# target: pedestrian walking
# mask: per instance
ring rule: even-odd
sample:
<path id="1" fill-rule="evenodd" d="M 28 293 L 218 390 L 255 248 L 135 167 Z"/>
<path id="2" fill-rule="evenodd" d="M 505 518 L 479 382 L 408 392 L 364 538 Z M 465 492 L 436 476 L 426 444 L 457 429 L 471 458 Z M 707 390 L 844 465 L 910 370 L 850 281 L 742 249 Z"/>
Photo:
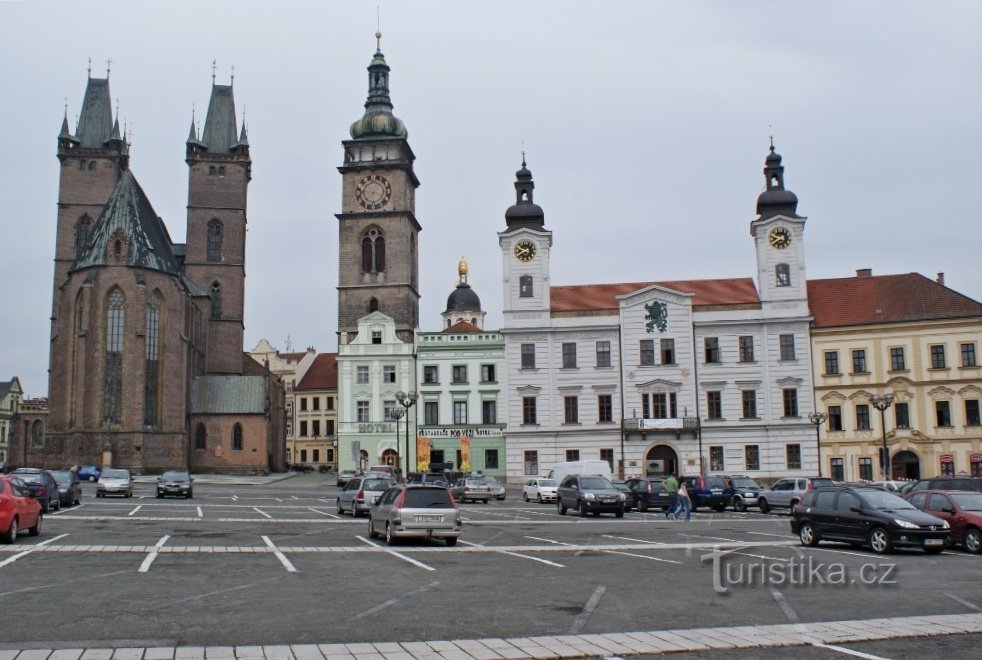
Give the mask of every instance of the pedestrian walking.
<path id="1" fill-rule="evenodd" d="M 678 508 L 674 513 L 675 520 L 678 520 L 683 511 L 685 515 L 685 521 L 688 522 L 691 520 L 691 502 L 685 482 L 680 478 L 680 484 L 678 490 Z"/>
<path id="2" fill-rule="evenodd" d="M 678 505 L 678 499 L 679 483 L 673 475 L 669 475 L 665 480 L 663 484 L 669 494 L 670 500 L 670 504 L 668 509 L 665 513 L 666 519 L 673 515 Z"/>

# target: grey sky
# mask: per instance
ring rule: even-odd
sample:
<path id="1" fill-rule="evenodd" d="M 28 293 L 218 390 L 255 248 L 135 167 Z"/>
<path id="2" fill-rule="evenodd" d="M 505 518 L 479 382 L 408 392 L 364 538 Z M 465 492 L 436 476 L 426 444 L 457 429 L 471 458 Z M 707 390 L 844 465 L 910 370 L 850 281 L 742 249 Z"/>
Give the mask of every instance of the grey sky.
<path id="1" fill-rule="evenodd" d="M 390 66 L 392 99 L 417 158 L 423 330 L 437 330 L 461 255 L 471 263 L 471 281 L 488 312 L 487 327 L 501 324 L 501 259 L 495 232 L 502 230 L 523 142 L 548 228 L 554 232 L 552 284 L 755 276 L 754 252 L 748 229 L 764 180 L 762 171 L 770 125 L 806 226 L 808 277 L 850 277 L 858 267 L 873 267 L 874 274 L 945 271 L 948 286 L 982 300 L 979 166 L 982 5 L 977 2 L 517 2 L 387 2 L 382 3 L 382 49 Z M 0 2 L 0 124 L 5 128 L 0 195 L 4 202 L 0 379 L 19 376 L 29 395 L 45 395 L 58 175 L 56 141 L 66 96 L 72 128 L 85 89 L 87 57 L 100 78 L 112 58 L 111 91 L 132 131 L 131 168 L 177 242 L 184 240 L 187 169 L 182 159 L 193 103 L 201 119 L 209 98 L 212 59 L 218 59 L 218 82 L 226 82 L 234 63 L 236 107 L 246 113 L 254 166 L 249 198 L 245 349 L 264 337 L 283 351 L 288 335 L 294 348 L 336 349 L 337 211 L 340 207 L 340 142 L 362 111 L 376 25 L 376 0 L 365 2 L 91 2 Z"/>

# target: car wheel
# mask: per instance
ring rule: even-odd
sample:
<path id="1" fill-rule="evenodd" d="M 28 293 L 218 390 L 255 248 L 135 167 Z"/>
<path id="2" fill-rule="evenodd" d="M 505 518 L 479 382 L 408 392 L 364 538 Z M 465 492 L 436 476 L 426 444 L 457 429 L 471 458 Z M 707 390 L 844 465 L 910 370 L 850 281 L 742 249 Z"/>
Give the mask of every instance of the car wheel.
<path id="1" fill-rule="evenodd" d="M 542 504 L 543 502 L 542 496 L 540 492 L 538 495 L 537 493 L 537 503 Z"/>
<path id="2" fill-rule="evenodd" d="M 36 522 L 34 526 L 28 528 L 29 535 L 33 537 L 39 536 L 41 531 L 42 517 L 43 517 L 40 513 L 37 518 Z"/>
<path id="3" fill-rule="evenodd" d="M 337 500 L 337 514 L 341 515 L 345 512 L 344 511 L 339 497 Z"/>
<path id="4" fill-rule="evenodd" d="M 818 536 L 816 531 L 812 524 L 804 521 L 799 528 L 799 538 L 802 545 L 812 547 L 816 546 L 818 542 Z"/>
<path id="5" fill-rule="evenodd" d="M 374 524 L 372 519 L 369 515 L 368 520 L 368 536 L 371 540 L 377 538 L 377 534 L 374 530 Z"/>
<path id="6" fill-rule="evenodd" d="M 490 498 L 486 498 L 488 499 L 484 499 L 483 502 L 485 504 L 489 503 Z"/>
<path id="7" fill-rule="evenodd" d="M 619 509 L 615 512 L 615 516 L 618 518 L 623 518 L 625 512 L 623 508 L 620 509 Z"/>
<path id="8" fill-rule="evenodd" d="M 733 502 L 733 506 L 734 510 L 738 512 L 742 512 L 746 511 L 746 504 L 742 498 L 734 498 Z"/>
<path id="9" fill-rule="evenodd" d="M 526 504 L 527 503 L 530 501 L 527 493 L 523 492 L 523 500 Z"/>
<path id="10" fill-rule="evenodd" d="M 637 507 L 639 512 L 644 513 L 648 511 L 647 503 L 643 500 L 639 500 Z"/>
<path id="11" fill-rule="evenodd" d="M 50 500 L 47 500 L 42 506 L 42 513 L 48 513 L 50 508 Z"/>
<path id="12" fill-rule="evenodd" d="M 720 505 L 716 505 L 715 510 L 718 512 L 724 512 L 726 508 L 726 504 L 718 504 Z"/>
<path id="13" fill-rule="evenodd" d="M 788 511 L 788 516 L 793 516 L 794 512 L 794 511 L 799 504 L 799 500 L 794 499 L 796 500 L 791 500 Z"/>
<path id="14" fill-rule="evenodd" d="M 357 509 L 357 504 L 353 502 L 351 510 L 351 514 L 353 518 L 357 518 L 361 515 Z"/>
<path id="15" fill-rule="evenodd" d="M 193 490 L 189 490 L 187 494 L 187 499 L 193 499 Z"/>
<path id="16" fill-rule="evenodd" d="M 90 482 L 94 482 L 98 480 L 96 478 L 94 475 L 90 475 L 88 478 L 89 483 Z"/>
<path id="17" fill-rule="evenodd" d="M 968 552 L 976 554 L 982 553 L 982 534 L 979 529 L 971 528 L 966 531 L 964 541 L 965 548 Z"/>
<path id="18" fill-rule="evenodd" d="M 18 533 L 17 518 L 15 517 L 11 519 L 11 523 L 7 531 L 0 534 L 0 542 L 7 544 L 13 543 L 16 539 Z"/>
<path id="19" fill-rule="evenodd" d="M 73 505 L 76 505 L 74 506 L 80 505 L 81 496 L 74 498 Z"/>
<path id="20" fill-rule="evenodd" d="M 758 501 L 758 505 L 761 513 L 766 514 L 770 512 L 770 507 L 765 498 L 760 498 Z"/>
<path id="21" fill-rule="evenodd" d="M 156 498 L 159 499 L 163 499 L 164 497 L 163 493 L 158 491 L 156 494 Z"/>
<path id="22" fill-rule="evenodd" d="M 587 507 L 585 503 L 586 502 L 580 502 L 578 506 L 578 509 L 580 517 L 586 517 L 588 513 Z"/>
<path id="23" fill-rule="evenodd" d="M 396 539 L 392 534 L 391 526 L 389 522 L 387 522 L 385 528 L 385 540 L 388 545 L 394 545 Z"/>
<path id="24" fill-rule="evenodd" d="M 887 530 L 881 527 L 875 527 L 870 531 L 867 539 L 872 551 L 878 554 L 889 554 L 892 550 L 892 545 Z"/>
<path id="25" fill-rule="evenodd" d="M 456 545 L 458 540 L 457 537 L 446 537 L 445 540 L 446 544 L 448 547 L 452 547 Z"/>
<path id="26" fill-rule="evenodd" d="M 562 502 L 561 499 L 557 499 L 557 507 L 559 515 L 565 515 L 568 509 L 567 508 Z"/>

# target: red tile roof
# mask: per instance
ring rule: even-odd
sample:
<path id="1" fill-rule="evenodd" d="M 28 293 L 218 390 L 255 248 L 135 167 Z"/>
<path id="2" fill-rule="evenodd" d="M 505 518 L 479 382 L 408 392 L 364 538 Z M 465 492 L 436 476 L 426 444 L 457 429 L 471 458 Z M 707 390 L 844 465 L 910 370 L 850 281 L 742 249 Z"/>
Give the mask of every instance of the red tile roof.
<path id="1" fill-rule="evenodd" d="M 289 361 L 299 361 L 308 354 L 308 350 L 303 352 L 299 352 L 285 353 L 277 352 L 278 357 L 284 360 Z"/>
<path id="2" fill-rule="evenodd" d="M 478 333 L 483 332 L 481 329 L 470 323 L 463 320 L 441 331 L 443 333 Z"/>
<path id="3" fill-rule="evenodd" d="M 561 286 L 551 287 L 551 312 L 569 312 L 595 310 L 616 310 L 618 306 L 617 296 L 624 295 L 654 285 L 693 294 L 693 307 L 698 307 L 746 305 L 758 306 L 760 301 L 754 282 L 751 278 L 733 278 L 729 279 L 694 280 Z"/>
<path id="4" fill-rule="evenodd" d="M 337 353 L 322 353 L 317 355 L 307 372 L 294 390 L 314 390 L 337 389 L 338 385 L 337 358 Z"/>
<path id="5" fill-rule="evenodd" d="M 817 328 L 828 327 L 978 317 L 982 317 L 982 304 L 917 273 L 815 280 L 807 281 L 809 305 Z"/>

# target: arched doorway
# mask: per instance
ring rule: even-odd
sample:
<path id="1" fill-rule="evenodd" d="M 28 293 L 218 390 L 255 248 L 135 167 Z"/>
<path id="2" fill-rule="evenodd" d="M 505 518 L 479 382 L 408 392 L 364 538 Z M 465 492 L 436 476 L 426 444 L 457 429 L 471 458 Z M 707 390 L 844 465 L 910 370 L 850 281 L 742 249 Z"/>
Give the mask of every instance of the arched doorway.
<path id="1" fill-rule="evenodd" d="M 356 470 L 363 471 L 367 469 L 369 459 L 367 450 L 362 449 L 360 452 L 358 464 L 356 466 Z"/>
<path id="2" fill-rule="evenodd" d="M 381 459 L 381 464 L 387 466 L 398 467 L 398 455 L 396 451 L 392 449 L 387 449 L 382 452 Z"/>
<path id="3" fill-rule="evenodd" d="M 920 479 L 920 470 L 919 459 L 917 455 L 910 451 L 900 451 L 893 456 L 891 462 L 893 479 L 908 479 L 915 480 Z"/>
<path id="4" fill-rule="evenodd" d="M 677 453 L 670 446 L 664 445 L 657 445 L 649 450 L 645 458 L 645 476 L 663 476 L 678 473 L 678 460 Z"/>

